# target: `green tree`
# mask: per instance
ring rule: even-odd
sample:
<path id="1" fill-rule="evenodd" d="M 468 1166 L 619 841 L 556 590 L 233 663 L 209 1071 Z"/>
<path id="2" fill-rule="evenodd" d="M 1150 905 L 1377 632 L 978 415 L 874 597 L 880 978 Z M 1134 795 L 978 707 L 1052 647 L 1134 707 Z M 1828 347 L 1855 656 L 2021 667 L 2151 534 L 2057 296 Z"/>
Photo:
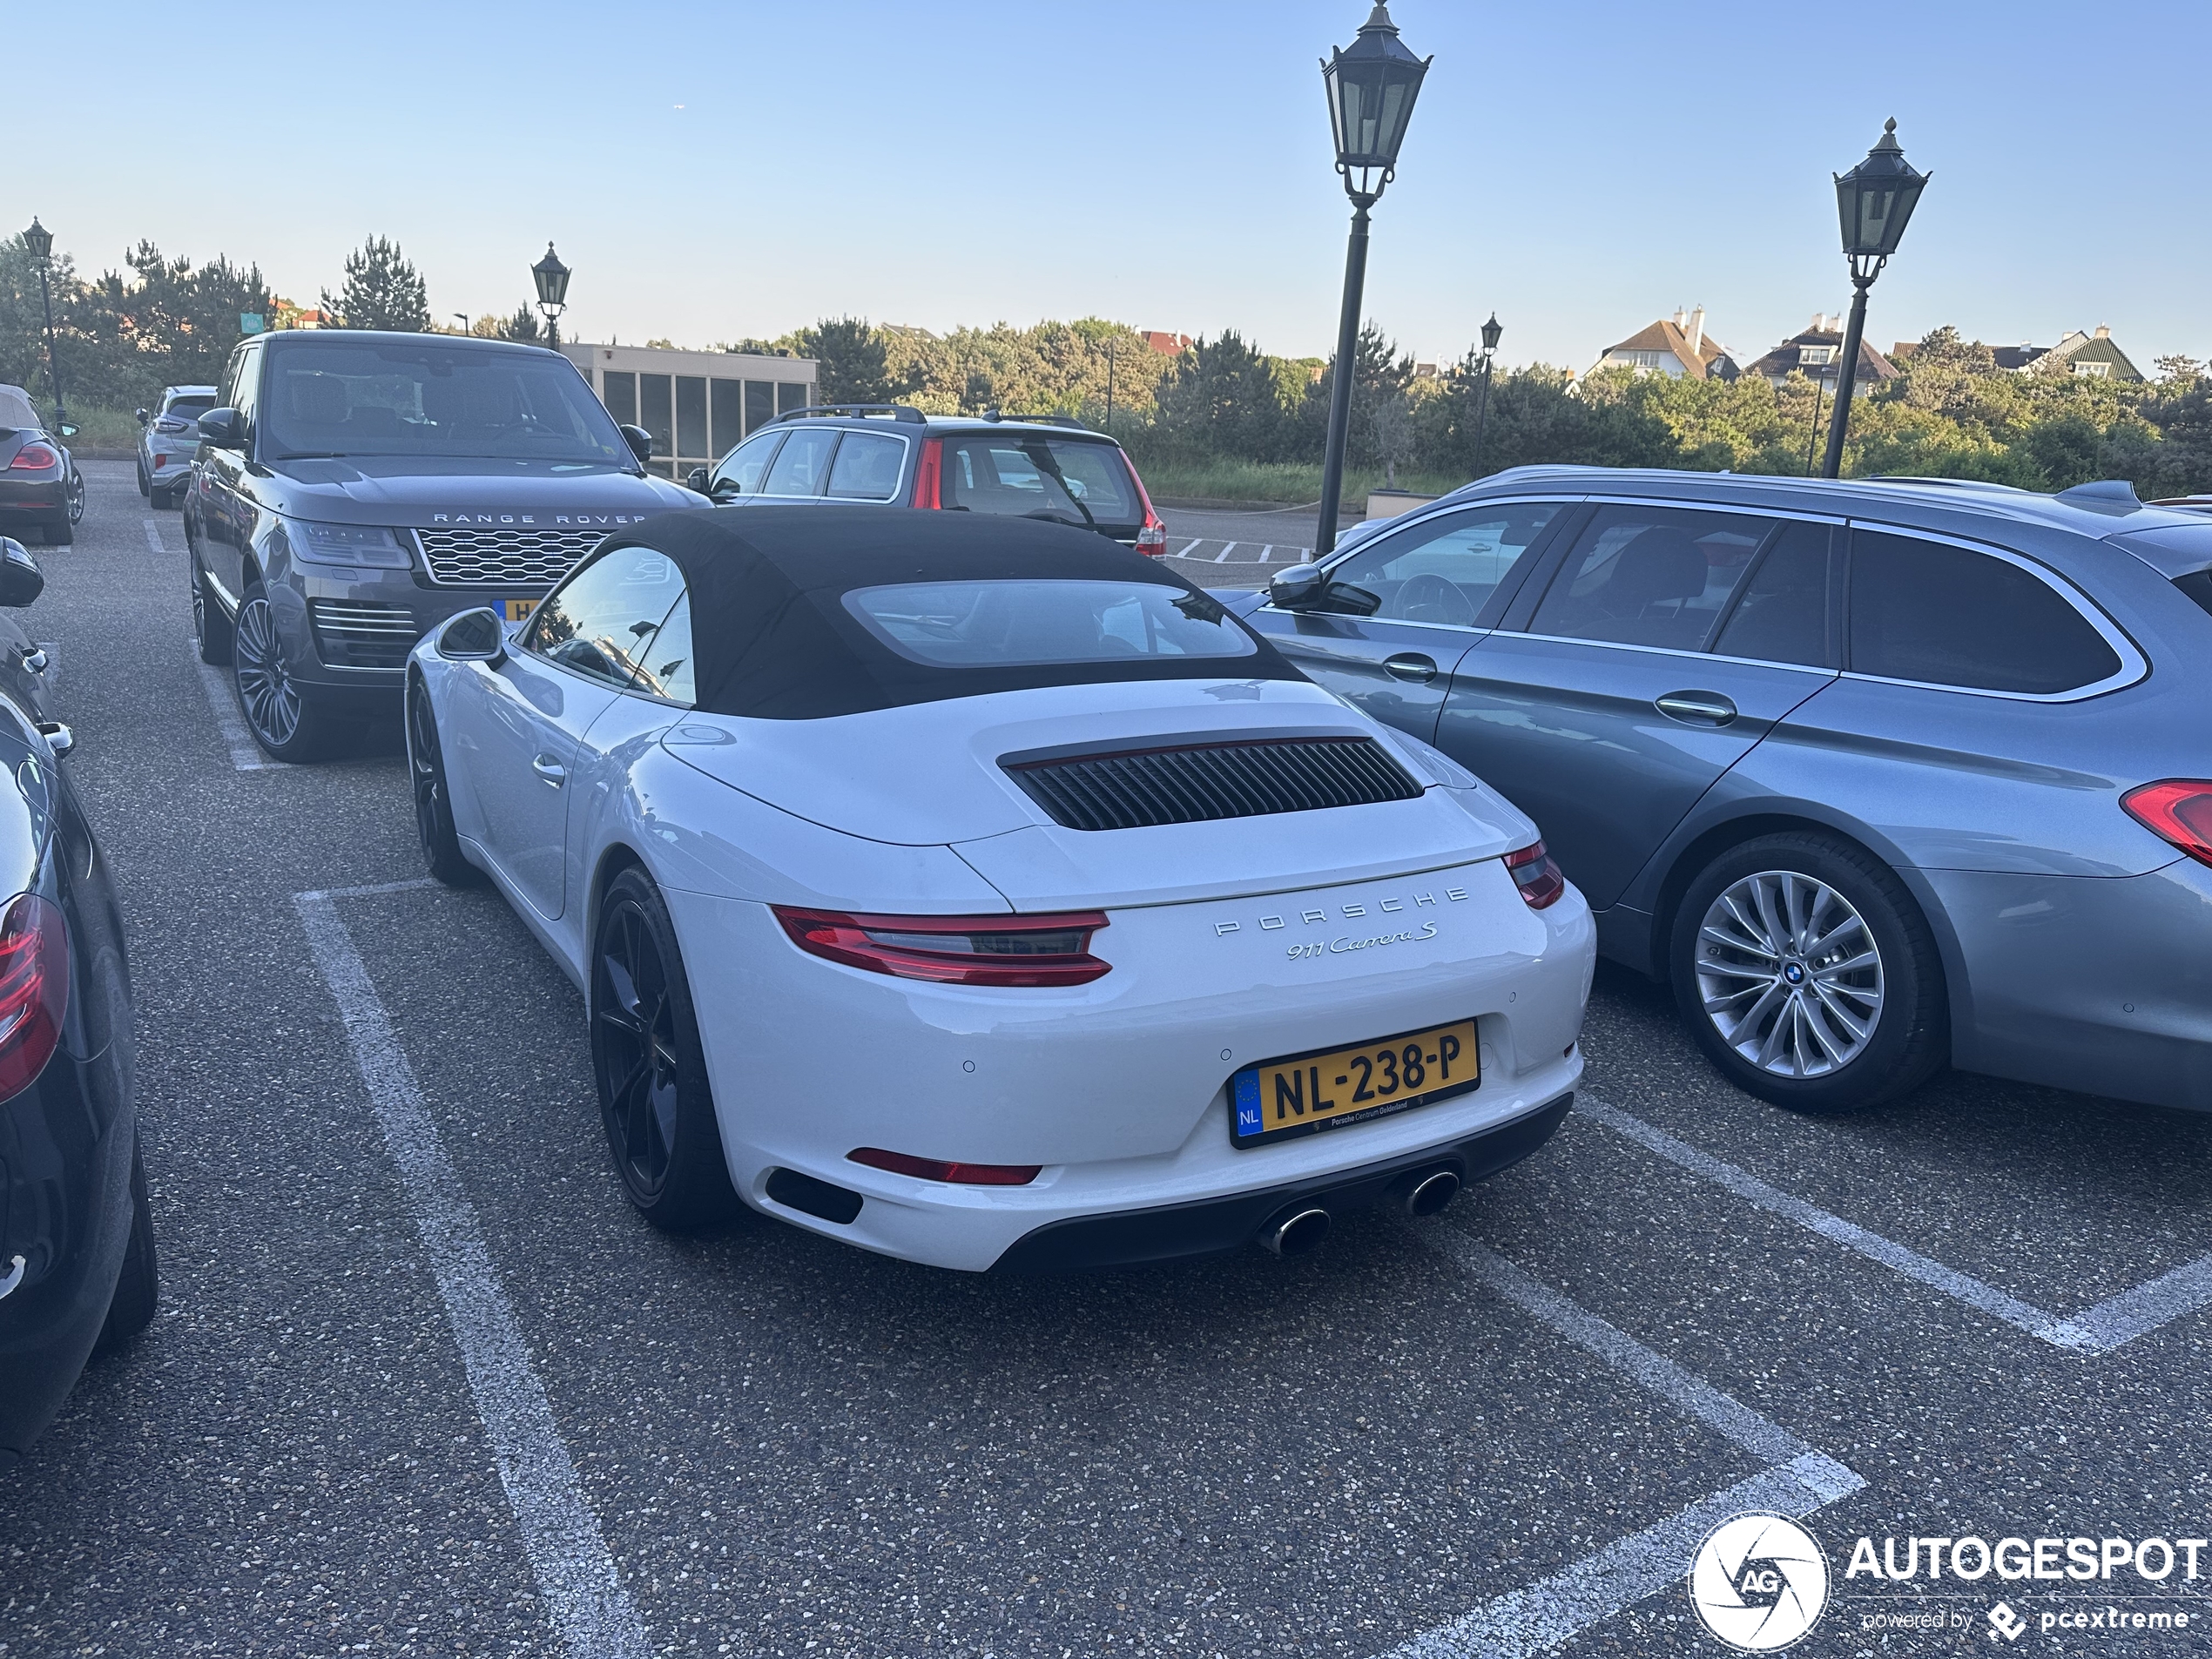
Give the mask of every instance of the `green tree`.
<path id="1" fill-rule="evenodd" d="M 818 393 L 825 403 L 867 404 L 890 402 L 905 388 L 893 382 L 884 337 L 865 320 L 849 316 L 839 319 L 825 319 L 813 327 L 799 331 L 793 341 L 799 355 L 818 360 Z"/>
<path id="2" fill-rule="evenodd" d="M 1182 354 L 1160 388 L 1154 431 L 1170 444 L 1185 450 L 1271 462 L 1284 458 L 1291 414 L 1278 364 L 1232 329 L 1210 341 L 1201 339 Z"/>
<path id="3" fill-rule="evenodd" d="M 503 340 L 536 345 L 545 343 L 545 332 L 540 318 L 528 302 L 518 306 L 515 314 L 497 320 L 496 337 Z"/>
<path id="4" fill-rule="evenodd" d="M 374 234 L 345 261 L 342 290 L 336 297 L 323 290 L 320 305 L 339 327 L 426 333 L 431 320 L 423 279 L 405 258 L 397 244 Z"/>

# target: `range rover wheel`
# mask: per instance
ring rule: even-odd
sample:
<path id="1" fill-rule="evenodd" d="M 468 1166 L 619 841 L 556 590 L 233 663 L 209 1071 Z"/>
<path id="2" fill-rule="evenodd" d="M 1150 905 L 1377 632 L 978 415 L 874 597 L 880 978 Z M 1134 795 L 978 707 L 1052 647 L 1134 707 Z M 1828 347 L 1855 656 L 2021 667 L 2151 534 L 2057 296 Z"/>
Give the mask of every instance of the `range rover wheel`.
<path id="1" fill-rule="evenodd" d="M 1669 951 L 1670 975 L 1682 1014 L 1709 1056 L 1740 1088 L 1777 1104 L 1807 1113 L 1840 1113 L 1871 1107 L 1914 1089 L 1945 1062 L 1948 1044 L 1942 969 L 1932 934 L 1915 902 L 1894 873 L 1860 847 L 1814 832 L 1765 836 L 1723 853 L 1690 883 L 1676 914 Z"/>
<path id="2" fill-rule="evenodd" d="M 655 1227 L 680 1231 L 709 1225 L 731 1215 L 738 1206 L 730 1183 L 691 999 L 671 920 L 660 894 L 643 870 L 634 867 L 616 876 L 600 907 L 594 935 L 590 1001 L 592 1055 L 603 1117 L 617 1170 L 634 1206 Z"/>
<path id="3" fill-rule="evenodd" d="M 213 666 L 228 666 L 232 663 L 233 624 L 206 591 L 206 582 L 195 557 L 190 557 L 188 566 L 193 632 L 200 661 Z"/>
<path id="4" fill-rule="evenodd" d="M 483 875 L 463 854 L 456 832 L 434 711 L 421 675 L 410 675 L 406 698 L 407 736 L 414 800 L 420 841 L 428 871 L 442 884 L 457 887 L 480 886 Z"/>
<path id="5" fill-rule="evenodd" d="M 320 759 L 331 745 L 333 721 L 294 678 L 266 592 L 258 582 L 246 590 L 233 624 L 232 665 L 239 703 L 256 743 L 273 759 L 294 763 Z"/>

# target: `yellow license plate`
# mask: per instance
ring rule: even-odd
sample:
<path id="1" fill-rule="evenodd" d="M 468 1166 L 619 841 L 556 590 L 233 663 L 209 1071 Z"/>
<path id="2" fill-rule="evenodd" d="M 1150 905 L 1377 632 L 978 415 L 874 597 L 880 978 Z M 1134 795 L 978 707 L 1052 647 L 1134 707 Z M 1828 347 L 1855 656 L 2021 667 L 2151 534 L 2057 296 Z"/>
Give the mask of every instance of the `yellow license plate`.
<path id="1" fill-rule="evenodd" d="M 510 624 L 527 620 L 534 609 L 536 600 L 509 598 L 502 602 L 504 620 Z"/>
<path id="2" fill-rule="evenodd" d="M 1476 1089 L 1480 1082 L 1477 1022 L 1469 1019 L 1355 1046 L 1285 1057 L 1238 1071 L 1231 1080 L 1232 1140 L 1243 1148 L 1347 1125 L 1432 1103 Z"/>

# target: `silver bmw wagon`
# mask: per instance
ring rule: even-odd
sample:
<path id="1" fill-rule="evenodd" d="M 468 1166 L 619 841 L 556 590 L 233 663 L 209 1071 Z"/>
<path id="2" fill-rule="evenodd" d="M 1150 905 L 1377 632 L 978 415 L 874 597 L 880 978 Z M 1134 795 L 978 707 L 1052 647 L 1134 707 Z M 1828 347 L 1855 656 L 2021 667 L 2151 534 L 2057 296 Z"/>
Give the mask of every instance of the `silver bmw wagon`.
<path id="1" fill-rule="evenodd" d="M 2212 1110 L 2212 521 L 2138 502 L 2127 484 L 2089 484 L 2056 496 L 1938 480 L 1826 481 L 1560 467 L 1500 473 L 1275 579 L 1238 607 L 1316 678 L 1376 716 L 1440 747 L 1534 817 L 1553 853 L 1594 906 L 1606 955 L 1669 981 L 1684 1018 L 1720 1069 L 1756 1095 L 1802 1111 L 1851 1110 L 1903 1094 L 1943 1065 L 2141 1102 Z"/>

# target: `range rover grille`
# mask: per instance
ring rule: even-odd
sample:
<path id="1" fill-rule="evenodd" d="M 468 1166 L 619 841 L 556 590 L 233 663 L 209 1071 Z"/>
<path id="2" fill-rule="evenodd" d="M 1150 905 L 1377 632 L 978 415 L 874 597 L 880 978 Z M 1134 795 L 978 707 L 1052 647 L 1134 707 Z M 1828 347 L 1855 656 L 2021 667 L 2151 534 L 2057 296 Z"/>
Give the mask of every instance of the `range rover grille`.
<path id="1" fill-rule="evenodd" d="M 1247 740 L 1013 763 L 1004 769 L 1061 826 L 1081 831 L 1143 827 L 1410 799 L 1421 795 L 1423 788 L 1373 739 L 1359 737 Z"/>
<path id="2" fill-rule="evenodd" d="M 318 599 L 311 601 L 310 612 L 319 652 L 326 664 L 336 666 L 395 669 L 404 665 L 405 658 L 420 636 L 412 614 L 406 607 L 376 603 Z"/>
<path id="3" fill-rule="evenodd" d="M 433 583 L 443 585 L 550 585 L 604 539 L 605 530 L 459 527 L 415 531 Z"/>

